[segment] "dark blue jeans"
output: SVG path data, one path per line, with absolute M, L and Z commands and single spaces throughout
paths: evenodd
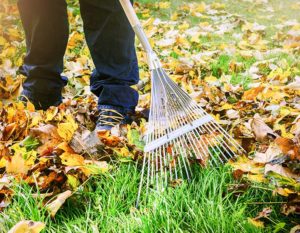
M 134 109 L 138 101 L 138 93 L 129 86 L 137 84 L 139 79 L 137 58 L 134 46 L 134 34 L 118 0 L 80 0 L 81 13 L 83 20 L 86 39 L 89 48 L 96 68 L 93 72 L 91 79 L 91 91 L 99 97 L 98 104 L 114 106 L 125 110 L 130 109 Z M 27 52 L 24 60 L 24 64 L 20 70 L 27 77 L 23 85 L 24 90 L 23 94 L 31 99 L 35 100 L 50 106 L 51 105 L 61 101 L 62 97 L 61 95 L 62 89 L 67 83 L 67 79 L 61 76 L 63 69 L 63 59 L 67 44 L 69 32 L 69 28 L 67 12 L 67 5 L 65 0 L 19 0 L 18 5 L 22 21 L 26 36 Z

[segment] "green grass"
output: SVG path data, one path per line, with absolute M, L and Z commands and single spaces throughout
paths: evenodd
M 31 197 L 31 189 L 25 185 L 17 186 L 16 194 L 10 207 L 0 214 L 0 232 L 5 232 L 20 220 L 28 219 L 45 222 L 47 227 L 45 232 L 53 233 L 90 232 L 229 232 L 261 232 L 261 229 L 255 227 L 248 223 L 247 217 L 253 217 L 267 205 L 258 205 L 254 202 L 273 202 L 280 201 L 280 198 L 272 197 L 271 192 L 259 186 L 253 186 L 244 192 L 232 189 L 234 183 L 229 166 L 215 169 L 202 169 L 196 168 L 195 176 L 191 183 L 185 183 L 175 188 L 169 187 L 164 193 L 151 192 L 147 202 L 144 191 L 139 209 L 135 209 L 135 204 L 139 180 L 139 172 L 133 164 L 122 164 L 115 167 L 110 175 L 95 177 L 81 190 L 68 200 L 64 207 L 58 213 L 53 221 L 49 218 L 42 204 L 42 200 Z M 279 219 L 275 214 L 271 219 Z M 279 220 L 271 220 L 277 223 Z
M 278 197 L 273 197 L 271 191 L 259 184 L 249 186 L 247 190 L 243 191 L 232 187 L 240 187 L 238 182 L 234 181 L 229 166 L 213 169 L 203 169 L 195 168 L 195 176 L 190 184 L 185 183 L 175 188 L 169 188 L 163 193 L 151 192 L 147 203 L 145 195 L 142 196 L 140 208 L 135 210 L 135 204 L 140 176 L 140 169 L 136 168 L 134 164 L 117 164 L 109 174 L 92 178 L 86 185 L 67 201 L 63 208 L 59 211 L 54 219 L 50 218 L 43 206 L 43 199 L 32 197 L 32 189 L 24 184 L 15 186 L 15 195 L 11 205 L 0 214 L 0 233 L 6 232 L 19 221 L 24 219 L 45 222 L 47 226 L 45 232 L 49 233 L 94 232 L 223 232 L 272 232 L 277 227 L 286 227 L 279 232 L 288 232 L 291 226 L 284 226 L 281 222 L 292 222 L 280 214 L 280 205 L 272 204 L 283 200 Z M 265 19 L 260 17 L 263 13 L 258 8 L 251 10 L 252 4 L 242 1 L 235 1 L 231 0 L 226 2 L 226 9 L 234 13 L 238 13 L 248 20 L 271 25 L 268 34 L 274 34 L 274 29 L 272 25 L 277 23 L 283 18 L 288 19 L 299 18 L 299 14 L 289 9 L 275 11 L 273 19 Z M 223 73 L 232 75 L 231 81 L 233 85 L 241 84 L 246 89 L 251 80 L 247 77 L 242 76 L 238 73 L 233 73 L 228 69 L 230 62 L 234 61 L 243 63 L 241 73 L 250 68 L 252 64 L 256 62 L 255 58 L 246 59 L 242 57 L 223 54 L 211 62 L 212 73 L 219 78 Z M 269 220 L 266 221 L 267 228 L 259 229 L 248 223 L 248 218 L 254 218 L 265 206 L 274 208 Z M 233 39 L 230 34 L 224 36 L 200 37 L 201 45 L 211 48 L 223 43 L 230 43 Z M 168 20 L 182 2 L 181 0 L 170 0 L 172 8 L 154 12 L 154 15 Z M 286 54 L 274 54 L 269 58 L 286 59 L 290 67 L 296 59 Z M 202 21 L 194 17 L 186 19 L 193 26 Z M 160 2 L 158 0 L 138 0 L 142 3 Z M 276 5 L 280 0 L 270 0 L 270 5 Z M 201 52 L 204 48 L 196 47 L 190 49 Z M 180 56 L 174 52 L 170 55 L 176 59 Z M 296 1 L 288 0 L 284 1 L 286 5 Z M 269 74 L 268 66 L 264 73 Z M 231 102 L 237 102 L 232 96 Z M 213 0 L 205 0 L 205 2 L 213 2 Z

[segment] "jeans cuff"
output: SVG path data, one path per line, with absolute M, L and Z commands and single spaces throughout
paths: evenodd
M 49 95 L 41 93 L 37 93 L 29 90 L 23 89 L 21 95 L 22 95 L 28 98 L 33 104 L 38 103 L 42 104 L 43 105 L 56 106 L 62 103 L 62 97 L 61 93 L 60 95 L 54 94 L 56 95 Z
M 136 111 L 135 110 L 134 108 L 126 108 L 118 106 L 110 105 L 98 105 L 98 110 L 107 109 L 112 109 L 117 111 L 124 115 L 131 114 L 132 114 Z

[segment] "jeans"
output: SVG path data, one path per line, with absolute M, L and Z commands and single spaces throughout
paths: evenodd
M 90 86 L 93 93 L 99 97 L 98 103 L 100 107 L 102 105 L 114 106 L 125 110 L 130 109 L 134 109 L 138 101 L 138 93 L 129 86 L 136 85 L 139 79 L 137 58 L 134 46 L 134 33 L 118 0 L 80 0 L 80 8 L 83 21 L 86 40 L 91 53 L 92 58 L 96 67 L 91 76 Z M 65 0 L 19 0 L 18 5 L 26 37 L 27 52 L 24 59 L 24 63 L 20 69 L 21 73 L 27 77 L 23 85 L 23 94 L 31 99 L 37 100 L 43 103 L 54 104 L 62 100 L 61 92 L 63 88 L 67 83 L 67 79 L 61 76 L 63 69 L 63 59 L 67 44 L 69 32 L 69 28 L 67 10 L 67 5 Z

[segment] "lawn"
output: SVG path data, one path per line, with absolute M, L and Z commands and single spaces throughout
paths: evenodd
M 44 205 L 45 195 L 39 192 L 36 186 L 14 180 L 12 187 L 14 193 L 11 204 L 0 213 L 0 232 L 6 232 L 21 220 L 30 220 L 43 222 L 46 226 L 43 232 L 51 233 L 92 232 L 226 232 L 289 232 L 291 228 L 300 223 L 297 215 L 285 215 L 281 213 L 281 205 L 287 202 L 286 198 L 273 193 L 275 185 L 271 182 L 261 182 L 245 179 L 237 179 L 233 174 L 233 167 L 228 164 L 215 168 L 202 169 L 198 166 L 193 167 L 194 176 L 191 182 L 184 181 L 178 185 L 168 187 L 163 193 L 151 189 L 148 198 L 143 191 L 139 208 L 135 207 L 139 184 L 141 167 L 139 163 L 121 153 L 115 153 L 109 162 L 111 166 L 110 171 L 89 177 L 83 184 L 76 185 L 74 193 L 57 213 L 54 218 L 50 217 Z M 267 117 L 274 113 L 274 106 L 283 105 L 283 97 L 276 97 L 280 91 L 267 95 L 257 97 L 260 104 L 241 110 L 239 120 L 225 111 L 232 109 L 223 109 L 222 95 L 213 95 L 216 91 L 224 92 L 227 100 L 226 104 L 235 106 L 242 98 L 245 92 L 257 87 L 263 82 L 267 83 L 276 79 L 281 85 L 281 78 L 289 79 L 284 83 L 291 83 L 300 75 L 299 50 L 280 49 L 284 38 L 288 37 L 286 28 L 277 25 L 300 20 L 298 1 L 262 0 L 217 1 L 207 0 L 201 2 L 173 0 L 169 1 L 139 0 L 136 6 L 139 16 L 145 25 L 147 34 L 152 36 L 151 42 L 171 74 L 171 78 L 179 83 L 201 104 L 207 104 L 207 110 L 214 114 L 230 133 L 237 135 L 234 128 L 247 122 L 257 112 Z M 82 30 L 77 1 L 71 0 L 69 7 L 69 14 L 71 25 L 70 44 L 66 54 L 66 73 L 70 81 L 65 95 L 75 99 L 85 95 L 89 71 L 93 64 L 85 58 L 91 58 L 81 34 Z M 138 88 L 141 95 L 139 108 L 147 108 L 149 104 L 149 76 L 143 53 L 137 41 L 137 51 L 140 62 L 141 81 Z M 287 119 L 280 119 L 288 126 L 284 129 L 278 125 L 274 126 L 274 130 L 284 136 L 290 137 L 291 123 L 297 118 L 298 110 L 294 112 L 290 109 L 299 109 L 295 102 L 299 95 L 298 91 L 293 99 L 285 100 L 291 112 Z M 0 56 L 7 57 L 11 62 L 11 69 L 21 63 L 21 58 L 25 50 L 24 41 L 19 39 L 20 43 L 13 55 L 2 52 Z M 172 41 L 172 31 L 179 30 L 176 34 L 184 33 L 198 25 L 202 26 L 201 33 L 190 30 L 186 39 Z M 263 228 L 260 221 L 252 220 L 265 208 L 271 208 L 272 212 L 263 218 Z M 203 89 L 211 95 L 210 104 L 203 101 L 201 81 L 208 83 Z M 251 143 L 248 155 L 253 155 L 257 144 L 251 135 Z M 260 61 L 267 61 L 282 67 L 281 71 L 273 68 Z M 163 25 L 152 26 L 155 17 L 167 22 Z M 14 15 L 14 29 L 20 30 L 20 20 Z M 12 99 L 6 98 L 0 106 L 7 106 Z M 243 27 L 249 27 L 249 31 L 253 30 L 248 36 Z M 228 119 L 232 121 L 233 127 L 226 125 Z M 79 71 L 73 71 L 76 64 L 80 66 Z M 275 73 L 271 81 L 268 78 L 271 72 Z M 257 71 L 252 71 L 254 66 L 259 69 L 259 77 Z M 226 80 L 227 86 L 217 83 Z M 17 36 L 12 36 L 10 42 L 16 40 Z M 282 74 L 287 70 L 291 71 L 288 75 Z M 9 71 L 5 70 L 0 75 L 4 75 Z M 242 136 L 238 140 L 243 144 Z M 211 11 L 207 13 L 207 5 Z M 191 6 L 198 7 L 195 11 Z M 174 27 L 171 22 L 177 22 Z

